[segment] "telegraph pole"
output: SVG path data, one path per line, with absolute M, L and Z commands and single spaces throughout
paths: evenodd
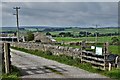
M 12 15 L 16 15 L 17 25 L 17 40 L 19 43 L 19 18 L 18 14 L 19 16 L 18 11 L 20 8 L 21 7 L 14 7 L 12 8 L 16 10 L 16 13 Z
M 97 44 L 97 31 L 98 25 L 96 25 L 96 39 L 95 40 Z
M 86 31 L 86 44 L 87 42 L 87 29 Z

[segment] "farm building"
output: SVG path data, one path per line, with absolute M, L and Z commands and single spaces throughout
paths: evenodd
M 35 36 L 34 41 L 36 42 L 49 43 L 53 43 L 57 41 L 50 36 L 47 36 L 40 32 L 36 32 L 35 34 L 34 32 L 34 38 Z

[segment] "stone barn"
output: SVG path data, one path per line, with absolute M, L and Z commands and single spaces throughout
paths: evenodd
M 40 32 L 36 32 L 35 34 L 34 32 L 34 38 L 35 36 L 34 40 L 35 42 L 48 43 L 55 43 L 57 41 L 52 38 L 48 36 L 47 36 L 44 34 Z

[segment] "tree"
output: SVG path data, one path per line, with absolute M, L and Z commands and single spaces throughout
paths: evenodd
M 112 40 L 112 44 L 116 44 L 114 45 L 119 44 L 119 39 L 116 37 L 112 37 L 111 40 Z
M 72 36 L 74 35 L 69 32 L 68 32 L 64 33 L 66 32 L 62 32 L 58 34 L 63 37 L 74 37 Z
M 58 34 L 61 36 L 64 36 L 65 34 L 66 33 L 62 32 Z
M 26 39 L 27 41 L 31 41 L 34 40 L 34 35 L 30 30 L 28 33 L 27 31 Z
M 73 37 L 73 34 L 69 33 L 71 32 L 66 32 L 68 33 L 65 33 L 65 37 Z
M 47 32 L 46 35 L 51 35 L 51 33 L 49 32 Z

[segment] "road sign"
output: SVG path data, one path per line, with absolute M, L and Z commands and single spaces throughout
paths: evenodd
M 96 47 L 96 54 L 98 55 L 102 55 L 102 48 L 100 47 Z

